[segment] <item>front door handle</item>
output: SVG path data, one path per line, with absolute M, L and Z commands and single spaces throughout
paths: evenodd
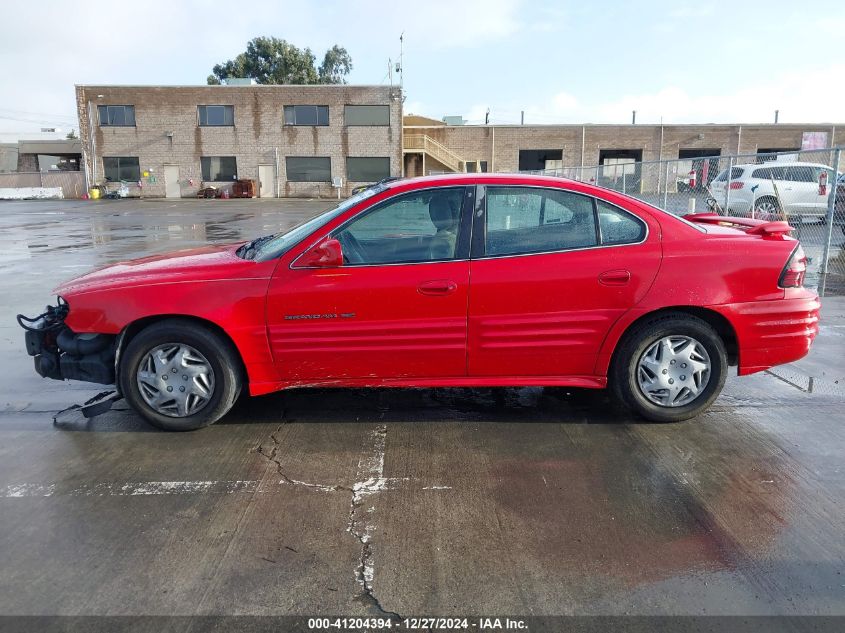
M 598 276 L 599 283 L 606 286 L 624 286 L 630 281 L 631 275 L 628 270 L 620 269 L 615 270 L 611 270 L 603 272 Z
M 455 292 L 458 286 L 454 281 L 448 280 L 434 280 L 421 283 L 418 287 L 418 292 L 424 295 L 439 296 L 447 295 Z

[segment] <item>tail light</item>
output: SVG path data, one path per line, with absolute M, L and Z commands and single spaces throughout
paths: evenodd
M 741 181 L 732 181 L 729 186 L 730 190 L 735 190 L 742 189 L 744 185 L 745 184 Z
M 799 244 L 792 253 L 780 277 L 778 286 L 782 288 L 791 288 L 802 287 L 807 267 L 807 258 L 802 248 Z

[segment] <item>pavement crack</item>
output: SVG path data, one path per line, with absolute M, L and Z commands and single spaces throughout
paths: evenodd
M 281 423 L 270 435 L 272 445 L 269 449 L 265 447 L 263 443 L 258 444 L 251 450 L 276 465 L 277 474 L 281 477 L 281 482 L 288 485 L 302 487 L 323 492 L 331 492 L 342 491 L 353 492 L 352 488 L 338 484 L 322 484 L 298 480 L 291 477 L 286 473 L 279 457 L 279 449 L 281 442 L 279 438 L 279 434 L 285 423 Z
M 369 478 L 357 482 L 353 485 L 347 526 L 347 530 L 360 545 L 360 554 L 358 564 L 355 570 L 356 579 L 362 591 L 363 597 L 379 614 L 387 616 L 399 624 L 404 618 L 396 612 L 386 609 L 375 594 L 373 586 L 374 573 L 373 552 L 371 536 L 376 527 L 365 518 L 359 520 L 359 513 L 367 497 L 385 489 L 387 480 L 383 477 L 384 447 L 386 436 L 386 425 L 380 425 L 373 434 L 375 455 L 367 461 L 359 460 L 359 477 L 369 473 Z
M 285 423 L 283 421 L 269 436 L 272 444 L 268 446 L 264 442 L 260 442 L 251 450 L 275 465 L 277 473 L 281 479 L 280 483 L 323 492 L 348 492 L 351 497 L 346 530 L 357 542 L 360 547 L 360 552 L 355 570 L 355 578 L 361 589 L 363 599 L 380 615 L 386 616 L 397 623 L 404 619 L 401 615 L 384 607 L 373 590 L 374 569 L 373 558 L 372 534 L 375 530 L 375 525 L 366 515 L 362 516 L 362 507 L 368 497 L 388 488 L 393 481 L 383 476 L 386 435 L 386 425 L 381 424 L 371 433 L 372 449 L 368 454 L 362 454 L 359 460 L 356 481 L 351 487 L 341 484 L 319 484 L 295 479 L 286 473 L 279 455 L 281 441 L 279 435 Z M 368 516 L 376 510 L 373 505 L 365 512 Z

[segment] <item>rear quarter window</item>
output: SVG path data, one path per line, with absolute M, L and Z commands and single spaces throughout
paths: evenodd
M 602 245 L 617 245 L 637 243 L 643 240 L 646 234 L 646 226 L 643 221 L 615 206 L 597 199 L 597 209 Z
M 735 180 L 741 178 L 744 173 L 744 168 L 735 167 L 731 169 L 731 180 Z M 723 182 L 727 180 L 727 170 L 725 170 L 717 176 L 714 180 L 719 182 Z

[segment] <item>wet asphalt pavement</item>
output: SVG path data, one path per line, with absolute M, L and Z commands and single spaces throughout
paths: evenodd
M 13 315 L 40 312 L 57 282 L 112 261 L 189 246 L 254 237 L 294 223 L 333 203 L 329 201 L 180 201 L 0 202 L 0 614 L 381 614 L 382 610 L 402 614 L 845 614 L 845 298 L 824 301 L 822 329 L 811 355 L 799 363 L 746 378 L 730 377 L 723 395 L 706 415 L 684 424 L 644 424 L 613 408 L 602 392 L 553 389 L 306 390 L 243 400 L 220 423 L 196 433 L 168 434 L 151 429 L 120 403 L 115 410 L 89 421 L 74 411 L 58 412 L 101 391 L 97 386 L 49 381 L 35 375 Z

